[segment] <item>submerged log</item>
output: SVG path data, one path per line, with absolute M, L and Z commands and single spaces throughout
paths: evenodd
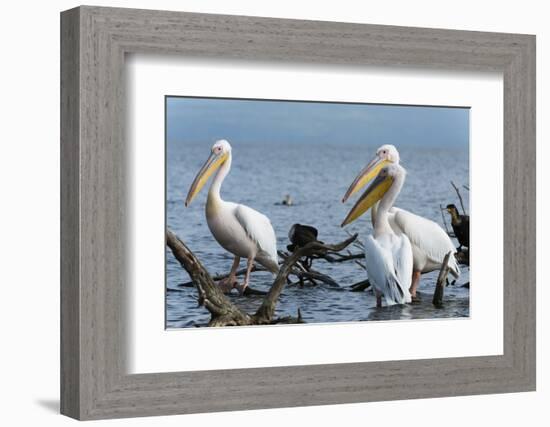
M 285 259 L 270 289 L 256 313 L 249 314 L 241 310 L 226 297 L 199 260 L 187 246 L 171 231 L 167 229 L 166 236 L 167 245 L 171 250 L 174 256 L 188 273 L 196 287 L 199 294 L 198 303 L 209 311 L 211 316 L 208 326 L 230 326 L 253 325 L 280 323 L 303 323 L 300 311 L 297 318 L 287 317 L 279 319 L 273 319 L 278 299 L 287 283 L 288 276 L 291 272 L 296 270 L 296 265 L 301 257 L 319 255 L 325 253 L 335 253 L 344 249 L 357 239 L 356 234 L 336 245 L 329 245 L 318 242 L 312 242 L 303 247 L 299 248 Z

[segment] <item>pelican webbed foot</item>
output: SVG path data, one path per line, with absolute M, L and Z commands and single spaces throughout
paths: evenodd
M 247 290 L 248 284 L 247 282 L 243 282 L 242 284 L 236 284 L 235 288 L 239 291 L 239 296 L 243 296 L 245 293 L 246 288 Z
M 419 304 L 423 301 L 422 300 L 418 294 L 417 295 L 411 296 L 411 304 Z
M 221 291 L 225 294 L 229 294 L 233 288 L 238 288 L 239 285 L 237 280 L 235 276 L 230 276 L 223 279 L 218 282 L 218 285 Z
M 250 274 L 254 264 L 254 258 L 250 256 L 247 260 L 247 267 L 244 281 L 242 285 L 237 284 L 236 287 L 238 289 L 240 297 L 241 296 L 243 296 L 246 288 L 248 287 L 249 283 Z
M 229 275 L 218 282 L 218 285 L 224 294 L 229 294 L 234 287 L 235 289 L 238 285 L 238 282 L 236 278 L 236 275 L 240 260 L 241 257 L 235 256 Z

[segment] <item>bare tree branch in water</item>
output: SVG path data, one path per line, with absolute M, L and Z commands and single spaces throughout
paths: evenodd
M 249 286 L 244 289 L 243 295 L 247 296 L 252 295 L 266 295 L 267 292 L 253 288 Z M 226 278 L 229 277 L 229 273 L 224 274 L 219 274 L 212 276 L 212 280 L 217 282 Z M 179 287 L 187 287 L 191 288 L 196 286 L 193 280 L 189 281 L 178 284 Z M 267 271 L 262 265 L 254 264 L 250 272 Z M 235 276 L 238 277 L 246 275 L 246 267 L 241 269 L 237 270 Z
M 285 259 L 269 291 L 265 297 L 260 307 L 254 315 L 246 313 L 233 304 L 222 292 L 199 260 L 187 246 L 171 231 L 167 230 L 166 235 L 167 245 L 171 250 L 175 257 L 189 274 L 199 293 L 199 306 L 203 306 L 212 314 L 208 326 L 233 326 L 284 323 L 302 323 L 300 311 L 296 318 L 288 317 L 274 320 L 274 315 L 278 299 L 286 284 L 290 273 L 296 270 L 296 265 L 302 257 L 306 257 L 338 252 L 344 249 L 357 239 L 357 235 L 352 236 L 346 240 L 336 245 L 328 245 L 317 242 L 312 242 L 303 247 L 299 248 Z
M 439 206 L 442 219 L 443 223 L 445 227 L 445 230 L 448 236 L 453 237 L 455 237 L 453 233 L 449 230 L 444 213 L 447 210 L 440 204 Z
M 256 320 L 260 323 L 269 322 L 272 318 L 275 311 L 277 301 L 287 281 L 287 278 L 296 262 L 301 258 L 307 256 L 319 255 L 319 254 L 332 252 L 333 253 L 338 252 L 344 249 L 357 239 L 357 235 L 353 235 L 341 243 L 334 245 L 328 245 L 317 242 L 312 242 L 303 247 L 299 248 L 286 259 L 280 268 L 279 272 L 265 299 L 255 315 Z
M 368 289 L 372 286 L 369 280 L 367 279 L 362 281 L 361 281 L 354 284 L 350 286 L 350 291 L 353 292 L 360 292 L 364 291 Z
M 191 277 L 196 287 L 199 294 L 198 306 L 204 306 L 211 314 L 211 319 L 208 326 L 229 326 L 246 325 L 251 324 L 252 319 L 249 315 L 243 312 L 228 300 L 198 259 L 188 247 L 173 233 L 167 229 L 166 236 L 167 244 L 176 258 Z
M 462 210 L 464 215 L 467 215 L 467 211 L 465 209 L 463 201 L 459 188 L 455 185 L 453 181 L 451 181 L 451 184 L 455 190 L 458 196 Z
M 339 263 L 349 261 L 349 260 L 364 259 L 365 257 L 364 253 L 357 253 L 355 254 L 349 253 L 345 255 L 338 253 L 334 253 L 336 254 L 330 255 L 326 254 L 322 256 L 315 256 L 311 258 L 316 259 L 323 259 L 330 263 Z
M 452 250 L 446 254 L 446 255 L 441 266 L 435 288 L 432 303 L 437 308 L 443 308 L 443 301 L 445 285 L 448 274 L 450 270 L 449 263 L 449 259 L 453 254 Z
M 317 286 L 319 281 L 330 286 L 341 286 L 333 278 L 312 268 L 312 260 L 324 260 L 330 263 L 340 263 L 350 261 L 355 261 L 362 269 L 366 269 L 364 265 L 359 260 L 365 257 L 364 253 L 351 253 L 348 249 L 347 254 L 342 254 L 338 252 L 329 253 L 325 252 L 316 254 L 311 256 L 303 257 L 296 261 L 295 266 L 288 276 L 295 276 L 298 281 L 293 283 L 288 279 L 289 284 L 304 286 L 308 283 L 313 286 Z M 244 291 L 244 295 L 264 295 L 268 293 L 248 286 Z M 254 263 L 251 272 L 268 271 L 262 266 Z M 228 277 L 229 273 L 212 276 L 213 281 L 219 281 Z M 192 280 L 187 282 L 181 283 L 177 286 L 184 287 L 194 287 L 194 281 Z M 278 251 L 278 255 L 284 261 L 291 255 L 283 251 Z M 235 277 L 245 276 L 246 268 L 236 270 Z
M 453 237 L 458 240 L 460 245 L 455 254 L 455 258 L 459 264 L 469 266 L 469 248 L 463 246 L 463 244 L 460 240 L 460 238 L 455 231 L 455 225 L 451 223 L 453 231 L 448 230 L 446 219 L 443 213 L 444 208 L 440 203 L 440 208 L 442 216 L 446 231 L 449 237 Z M 457 195 L 458 196 L 463 213 L 463 215 L 468 215 L 464 205 L 460 190 L 456 184 L 452 180 L 450 182 Z M 463 185 L 462 187 L 468 191 L 470 190 L 469 186 Z

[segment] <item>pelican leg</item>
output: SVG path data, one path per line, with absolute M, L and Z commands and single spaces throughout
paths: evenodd
M 411 286 L 409 290 L 412 298 L 416 298 L 416 291 L 419 284 L 420 283 L 421 273 L 420 271 L 413 271 L 412 280 Z
M 243 295 L 245 290 L 249 283 L 249 279 L 252 268 L 254 264 L 254 258 L 250 256 L 247 260 L 247 267 L 244 281 L 242 285 L 237 285 L 237 289 L 239 290 L 239 295 Z
M 240 257 L 235 256 L 231 269 L 229 276 L 221 280 L 218 284 L 221 290 L 225 293 L 229 293 L 235 286 L 237 282 L 236 277 L 236 272 L 238 268 L 240 261 Z
M 381 292 L 379 292 L 376 288 L 375 290 L 376 302 L 376 306 L 377 308 L 381 308 L 382 306 L 382 296 Z

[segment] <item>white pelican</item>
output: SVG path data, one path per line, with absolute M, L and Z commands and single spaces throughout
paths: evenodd
M 272 273 L 277 273 L 279 268 L 275 233 L 270 221 L 266 216 L 247 206 L 222 200 L 220 193 L 221 184 L 230 170 L 232 158 L 231 146 L 227 140 L 219 140 L 212 147 L 210 156 L 195 178 L 189 190 L 185 203 L 187 207 L 196 195 L 197 195 L 213 173 L 218 170 L 209 189 L 205 210 L 207 223 L 212 234 L 219 244 L 226 250 L 234 255 L 234 261 L 228 278 L 221 281 L 220 284 L 224 292 L 229 292 L 234 286 L 238 289 L 241 295 L 249 283 L 249 277 L 255 259 Z M 247 259 L 247 269 L 243 284 L 239 286 L 236 280 L 236 273 L 241 257 Z
M 383 295 L 388 305 L 411 303 L 411 295 L 409 290 L 413 265 L 413 257 L 411 245 L 408 238 L 405 234 L 395 234 L 389 223 L 389 211 L 400 191 L 404 183 L 406 172 L 399 164 L 389 163 L 380 169 L 367 171 L 368 181 L 374 179 L 365 192 L 351 210 L 342 224 L 344 226 L 355 220 L 380 200 L 379 208 L 376 213 L 376 218 L 373 235 L 369 235 L 365 240 L 365 262 L 369 279 L 374 287 L 377 301 L 377 307 L 381 307 L 381 296 Z
M 413 253 L 413 269 L 412 282 L 410 290 L 412 297 L 416 297 L 416 291 L 420 281 L 421 274 L 440 269 L 446 254 L 451 250 L 453 254 L 457 251 L 446 232 L 435 222 L 400 208 L 394 207 L 389 212 L 388 218 L 391 228 L 398 234 L 405 234 L 410 240 Z M 380 169 L 389 164 L 399 164 L 400 156 L 395 146 L 386 143 L 378 149 L 375 156 L 357 177 L 347 191 L 343 199 L 343 203 L 370 180 Z M 454 256 L 449 259 L 450 272 L 457 279 L 460 275 L 460 270 Z M 373 227 L 376 222 L 376 205 L 372 212 Z

